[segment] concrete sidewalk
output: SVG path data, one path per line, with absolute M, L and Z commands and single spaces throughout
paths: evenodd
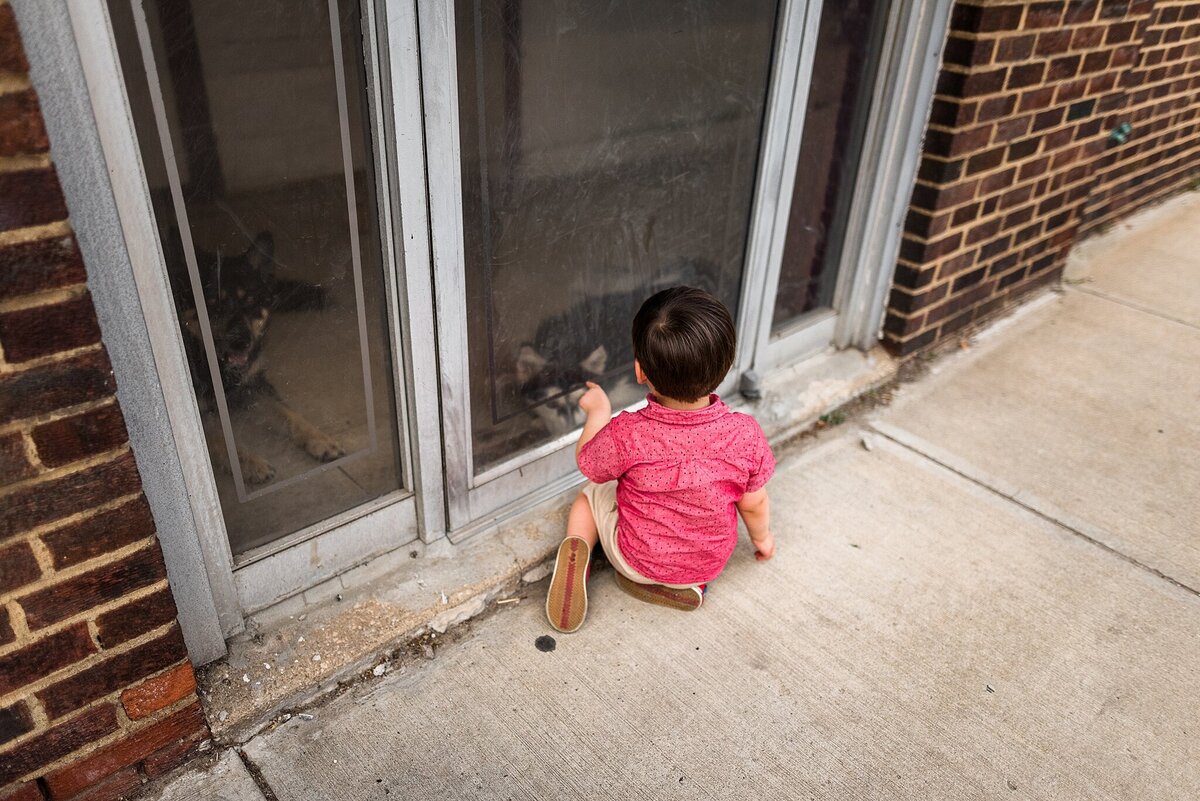
M 1044 296 L 901 390 L 892 406 L 826 433 L 816 446 L 789 454 L 771 485 L 779 554 L 761 565 L 741 546 L 699 613 L 685 614 L 642 605 L 619 592 L 607 571 L 593 576 L 588 623 L 544 653 L 533 642 L 550 631 L 542 615 L 543 581 L 523 600 L 475 624 L 467 637 L 256 736 L 203 773 L 194 771 L 154 795 L 163 799 L 518 799 L 599 798 L 1196 799 L 1200 788 L 1200 457 L 1200 198 L 1187 195 L 1088 245 L 1078 254 L 1066 292 Z

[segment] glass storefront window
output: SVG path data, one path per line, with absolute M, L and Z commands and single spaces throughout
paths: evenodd
M 473 460 L 475 473 L 575 429 L 583 421 L 575 402 L 586 379 L 604 384 L 617 408 L 639 401 L 645 391 L 633 382 L 630 325 L 639 303 L 658 289 L 680 284 L 703 287 L 737 311 L 778 9 L 776 0 L 705 0 L 690 2 L 457 0 L 456 21 Z

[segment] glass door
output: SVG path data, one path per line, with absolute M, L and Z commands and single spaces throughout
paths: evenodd
M 863 199 L 856 190 L 875 98 L 881 56 L 894 3 L 887 0 L 848 0 L 837 2 L 809 2 L 811 26 L 803 46 L 808 59 L 796 97 L 798 119 L 793 121 L 792 164 L 782 197 L 791 199 L 781 207 L 788 215 L 782 220 L 781 245 L 772 261 L 774 296 L 768 295 L 761 324 L 758 367 L 765 370 L 829 346 L 848 281 L 857 266 L 847 259 L 846 238 L 850 220 Z
M 251 3 L 224 0 L 109 0 L 109 10 L 176 311 L 234 566 L 247 565 L 372 510 L 395 508 L 394 527 L 413 516 L 394 504 L 409 495 L 398 361 L 400 331 L 395 302 L 395 274 L 384 258 L 378 151 L 372 137 L 364 14 L 356 0 L 273 0 Z
M 683 283 L 707 289 L 740 315 L 744 264 L 779 6 L 777 0 L 701 0 L 697 2 L 524 2 L 520 0 L 456 0 L 453 10 L 422 4 L 422 43 L 430 133 L 430 181 L 447 429 L 447 478 L 452 526 L 487 517 L 531 490 L 553 491 L 557 479 L 573 480 L 575 473 L 570 441 L 583 420 L 575 403 L 586 380 L 605 385 L 617 409 L 638 404 L 645 394 L 633 379 L 629 324 L 643 299 L 662 288 Z

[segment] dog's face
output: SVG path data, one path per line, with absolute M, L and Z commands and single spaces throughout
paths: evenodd
M 565 368 L 547 359 L 529 344 L 522 346 L 518 355 L 515 372 L 519 391 L 528 406 L 551 434 L 559 435 L 567 432 L 582 424 L 584 416 L 576 404 L 583 391 L 580 386 L 584 381 L 598 380 L 605 371 L 608 359 L 606 348 L 601 344 L 579 363 Z
M 257 373 L 264 339 L 274 305 L 275 291 L 272 269 L 273 259 L 273 244 L 270 235 L 264 233 L 243 253 L 234 257 L 198 254 L 206 263 L 201 265 L 209 323 L 223 381 L 228 389 L 238 386 Z

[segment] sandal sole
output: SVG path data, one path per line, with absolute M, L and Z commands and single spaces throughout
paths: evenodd
M 692 589 L 675 589 L 656 584 L 649 585 L 641 584 L 632 581 L 620 573 L 615 573 L 616 581 L 619 587 L 628 594 L 641 601 L 682 611 L 695 611 L 703 604 L 703 596 Z
M 576 537 L 569 537 L 560 545 L 546 603 L 547 620 L 555 630 L 564 633 L 571 633 L 579 629 L 586 617 L 587 605 L 586 579 L 590 550 L 584 541 Z

